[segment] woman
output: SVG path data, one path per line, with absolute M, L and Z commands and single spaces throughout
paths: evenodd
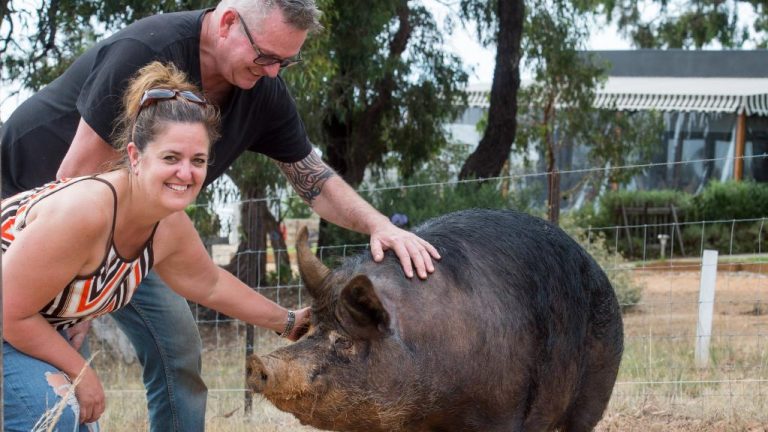
M 125 160 L 114 169 L 96 176 L 61 180 L 4 200 L 2 209 L 4 362 L 5 430 L 28 430 L 65 395 L 71 381 L 81 375 L 75 390 L 76 401 L 67 399 L 57 430 L 88 430 L 86 423 L 95 422 L 105 410 L 105 395 L 99 379 L 83 357 L 70 345 L 64 329 L 126 305 L 141 280 L 152 267 L 180 296 L 255 325 L 274 330 L 292 340 L 297 339 L 308 321 L 309 308 L 291 312 L 261 296 L 211 261 L 184 209 L 196 199 L 205 179 L 210 146 L 217 134 L 218 114 L 176 68 L 155 62 L 141 69 L 126 91 L 121 133 Z

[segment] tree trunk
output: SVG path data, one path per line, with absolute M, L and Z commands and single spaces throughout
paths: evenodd
M 552 93 L 548 99 L 544 114 L 545 135 L 544 139 L 545 143 L 547 164 L 546 171 L 548 174 L 548 220 L 557 226 L 559 222 L 560 188 L 560 180 L 556 160 L 556 144 L 554 141 L 552 130 L 554 128 L 556 111 L 555 108 L 555 97 Z
M 8 4 L 8 0 L 0 0 L 0 23 L 4 22 L 6 15 L 8 15 L 9 11 Z
M 241 206 L 241 228 L 243 232 L 242 238 L 235 256 L 226 269 L 250 287 L 261 287 L 266 281 L 266 263 L 267 259 L 266 226 L 265 221 L 269 212 L 263 199 L 265 194 L 261 191 L 249 190 L 240 188 L 243 199 Z
M 361 183 L 368 164 L 378 159 L 388 150 L 382 141 L 380 125 L 385 115 L 392 110 L 392 97 L 396 85 L 394 71 L 388 70 L 373 86 L 376 96 L 368 102 L 362 111 L 356 113 L 351 107 L 347 106 L 343 117 L 331 112 L 324 121 L 324 129 L 327 140 L 326 161 L 346 182 L 355 187 Z M 400 58 L 407 47 L 413 29 L 410 22 L 411 13 L 407 0 L 401 0 L 397 7 L 398 29 L 389 43 L 388 58 L 394 60 Z M 337 88 L 333 93 L 338 98 L 342 98 L 347 88 Z M 345 75 L 342 70 L 340 76 Z
M 484 135 L 475 151 L 466 160 L 459 174 L 460 179 L 475 178 L 488 178 L 498 176 L 509 153 L 516 134 L 517 94 L 520 83 L 520 47 L 524 16 L 524 2 L 520 0 L 497 0 L 497 11 L 499 25 L 497 43 L 496 63 L 491 91 L 488 124 Z

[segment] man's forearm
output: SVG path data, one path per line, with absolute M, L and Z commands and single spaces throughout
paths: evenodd
M 313 151 L 302 161 L 290 164 L 282 163 L 278 164 L 301 197 L 323 218 L 335 224 L 370 236 L 371 253 L 374 261 L 379 262 L 384 258 L 384 251 L 392 249 L 399 259 L 406 277 L 413 277 L 415 268 L 419 278 L 424 279 L 435 269 L 431 259 L 440 259 L 440 253 L 430 244 L 416 235 L 393 225 L 388 218 L 375 209 L 359 195 L 340 177 L 333 172 Z
M 85 121 L 81 119 L 73 141 L 62 162 L 57 173 L 57 178 L 74 177 L 98 173 L 104 170 L 107 164 L 119 159 L 119 153 L 99 136 Z
M 314 208 L 316 198 L 320 195 L 325 184 L 328 179 L 337 175 L 331 168 L 326 165 L 313 150 L 305 159 L 294 163 L 275 162 L 283 172 L 299 196 L 309 205 Z
M 354 191 L 347 183 L 322 161 L 318 155 L 313 151 L 304 160 L 294 163 L 277 163 L 301 198 L 319 215 L 330 222 L 348 229 L 370 235 L 376 225 L 388 222 L 387 218 L 380 213 Z
M 335 224 L 354 231 L 369 235 L 374 231 L 374 227 L 381 224 L 386 224 L 390 221 L 366 201 L 338 175 L 328 179 L 322 189 L 322 193 L 315 198 L 312 208 L 323 218 Z

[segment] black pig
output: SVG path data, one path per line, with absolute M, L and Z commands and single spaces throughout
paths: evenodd
M 369 252 L 347 259 L 339 269 L 331 272 L 309 251 L 305 229 L 299 237 L 299 264 L 303 280 L 312 297 L 312 328 L 302 340 L 261 358 L 254 356 L 249 359 L 249 385 L 280 409 L 294 414 L 302 423 L 329 430 L 348 431 L 590 431 L 601 418 L 614 386 L 624 345 L 620 307 L 610 283 L 595 261 L 560 229 L 540 219 L 514 211 L 470 210 L 449 214 L 426 222 L 414 231 L 437 248 L 442 256 L 434 273 L 426 281 L 406 278 L 396 258 L 390 252 L 383 263 L 372 262 Z

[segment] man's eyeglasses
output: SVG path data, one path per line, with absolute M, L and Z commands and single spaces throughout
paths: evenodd
M 241 23 L 244 31 L 252 47 L 255 51 L 257 55 L 253 62 L 255 64 L 262 66 L 268 66 L 276 64 L 279 64 L 280 68 L 286 68 L 297 64 L 303 61 L 301 57 L 301 52 L 294 57 L 282 59 L 269 55 L 263 54 L 256 45 L 251 35 L 251 33 L 242 16 L 236 10 L 234 11 Z

